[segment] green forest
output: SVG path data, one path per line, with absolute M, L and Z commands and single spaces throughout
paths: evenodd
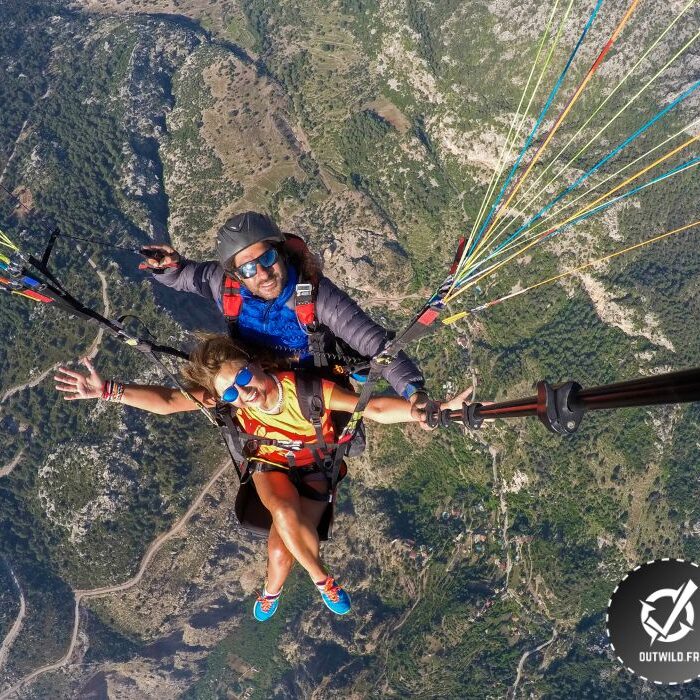
M 128 328 L 178 348 L 191 348 L 194 330 L 222 328 L 212 303 L 171 292 L 138 271 L 138 247 L 156 240 L 203 259 L 214 255 L 213 231 L 227 206 L 260 208 L 332 262 L 325 272 L 350 292 L 379 321 L 398 331 L 444 277 L 460 236 L 471 229 L 537 47 L 533 27 L 507 25 L 537 3 L 497 9 L 484 2 L 406 0 L 391 10 L 373 0 L 209 3 L 208 12 L 221 14 L 230 33 L 182 1 L 162 15 L 134 2 L 102 14 L 82 3 L 1 1 L 0 86 L 0 227 L 29 254 L 40 258 L 52 230 L 60 231 L 49 266 L 79 300 L 114 319 L 129 313 Z M 137 592 L 83 603 L 80 625 L 89 642 L 83 657 L 25 688 L 22 697 L 75 697 L 113 663 L 128 677 L 142 661 L 163 675 L 163 697 L 205 698 L 331 697 L 509 697 L 522 656 L 551 638 L 552 644 L 526 658 L 517 697 L 561 698 L 695 697 L 698 685 L 657 688 L 631 675 L 615 660 L 605 637 L 605 609 L 613 588 L 634 564 L 658 557 L 700 558 L 699 408 L 690 405 L 586 415 L 578 433 L 562 440 L 534 420 L 500 422 L 466 434 L 456 426 L 426 435 L 407 427 L 370 426 L 368 454 L 353 462 L 338 503 L 338 537 L 323 552 L 348 583 L 358 613 L 345 621 L 327 619 L 298 569 L 285 590 L 284 613 L 262 626 L 250 617 L 253 585 L 244 576 L 264 558 L 262 545 L 236 528 L 225 479 L 179 539 L 154 560 L 154 575 Z M 7 294 L 0 296 L 0 426 L 0 468 L 18 460 L 0 484 L 0 640 L 9 632 L 20 610 L 13 572 L 27 601 L 27 614 L 3 669 L 0 690 L 64 655 L 73 628 L 74 591 L 120 583 L 135 574 L 150 543 L 176 523 L 226 457 L 217 433 L 199 413 L 161 418 L 119 406 L 61 402 L 50 379 L 58 363 L 74 363 L 97 343 L 99 328 L 53 308 Z M 696 229 L 631 253 L 588 272 L 607 296 L 597 301 L 581 276 L 540 288 L 457 323 L 411 347 L 434 397 L 461 390 L 475 379 L 479 401 L 530 396 L 538 379 L 591 386 L 699 365 L 700 253 Z M 450 312 L 470 308 L 693 220 L 700 184 L 693 170 L 648 189 L 630 202 L 562 233 L 464 294 Z M 660 6 L 657 19 L 635 19 L 611 73 L 591 84 L 552 146 L 556 153 L 606 95 L 609 86 L 673 17 Z M 575 175 L 591 167 L 688 85 L 675 73 L 643 94 L 576 164 Z M 105 334 L 94 360 L 103 376 L 142 382 L 171 382 L 145 358 Z M 698 103 L 690 101 L 644 135 L 613 167 L 626 165 L 689 122 Z M 607 117 L 624 107 L 632 94 L 690 35 L 696 14 L 604 109 Z M 281 146 L 251 172 L 221 145 L 228 138 L 243 148 L 273 134 Z M 354 237 L 369 229 L 392 245 L 360 251 Z M 602 42 L 621 9 L 607 9 L 590 42 Z M 231 133 L 216 131 L 214 111 L 225 108 Z M 571 84 L 584 76 L 592 49 L 572 69 Z M 663 164 L 669 170 L 697 154 L 697 146 Z M 548 76 L 562 69 L 568 50 L 562 43 Z M 577 1 L 570 22 L 577 28 L 589 10 Z M 369 258 L 369 282 L 353 272 Z M 610 321 L 612 307 L 625 310 L 625 323 Z M 382 293 L 398 285 L 400 293 L 387 302 Z

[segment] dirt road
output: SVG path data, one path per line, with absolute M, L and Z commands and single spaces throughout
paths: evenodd
M 150 562 L 164 544 L 182 531 L 203 500 L 218 480 L 231 464 L 227 462 L 220 466 L 182 517 L 175 523 L 171 529 L 157 537 L 146 550 L 137 573 L 131 578 L 120 584 L 88 590 L 74 589 L 75 601 L 73 630 L 67 651 L 59 660 L 41 667 L 26 676 L 13 686 L 0 694 L 0 700 L 10 698 L 40 676 L 46 673 L 57 670 L 69 663 L 77 643 L 80 626 L 80 606 L 83 600 L 101 597 L 112 594 L 123 592 L 139 584 Z
M 16 620 L 0 646 L 0 670 L 5 666 L 9 652 L 15 640 L 21 631 L 26 613 L 26 603 L 24 595 L 18 580 L 12 568 L 7 565 L 19 594 L 20 602 L 20 608 Z

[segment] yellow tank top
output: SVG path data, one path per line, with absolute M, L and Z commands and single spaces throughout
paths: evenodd
M 297 395 L 297 388 L 294 372 L 274 372 L 280 383 L 283 394 L 281 412 L 275 415 L 268 414 L 251 407 L 239 409 L 236 416 L 245 432 L 257 436 L 280 440 L 300 440 L 305 443 L 316 443 L 317 439 L 313 425 L 302 414 Z M 336 439 L 331 417 L 331 413 L 328 408 L 334 383 L 324 379 L 321 381 L 325 409 L 321 420 L 322 432 L 327 443 L 333 443 Z M 287 451 L 277 446 L 261 444 L 251 458 L 277 465 L 288 465 Z M 292 452 L 297 466 L 307 466 L 314 463 L 314 457 L 308 448 Z

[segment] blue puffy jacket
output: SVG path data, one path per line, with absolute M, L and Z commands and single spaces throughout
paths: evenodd
M 301 352 L 302 356 L 308 355 L 308 337 L 298 320 L 292 304 L 294 292 L 298 279 L 298 274 L 292 266 L 288 266 L 287 271 L 288 280 L 280 295 L 275 300 L 267 301 L 253 295 L 245 286 L 241 285 L 240 292 L 243 302 L 237 324 L 238 333 L 242 340 L 250 342 L 255 345 L 276 348 L 286 355 L 292 351 Z M 216 299 L 218 306 L 221 311 L 221 299 Z

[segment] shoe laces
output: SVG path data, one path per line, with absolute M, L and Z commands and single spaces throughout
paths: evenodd
M 268 612 L 277 598 L 269 598 L 262 596 L 258 596 L 257 600 L 260 604 L 263 612 Z
M 335 583 L 335 581 L 332 577 L 328 577 L 324 586 L 323 593 L 329 597 L 332 602 L 337 603 L 339 599 L 338 592 L 342 589 L 339 585 Z

